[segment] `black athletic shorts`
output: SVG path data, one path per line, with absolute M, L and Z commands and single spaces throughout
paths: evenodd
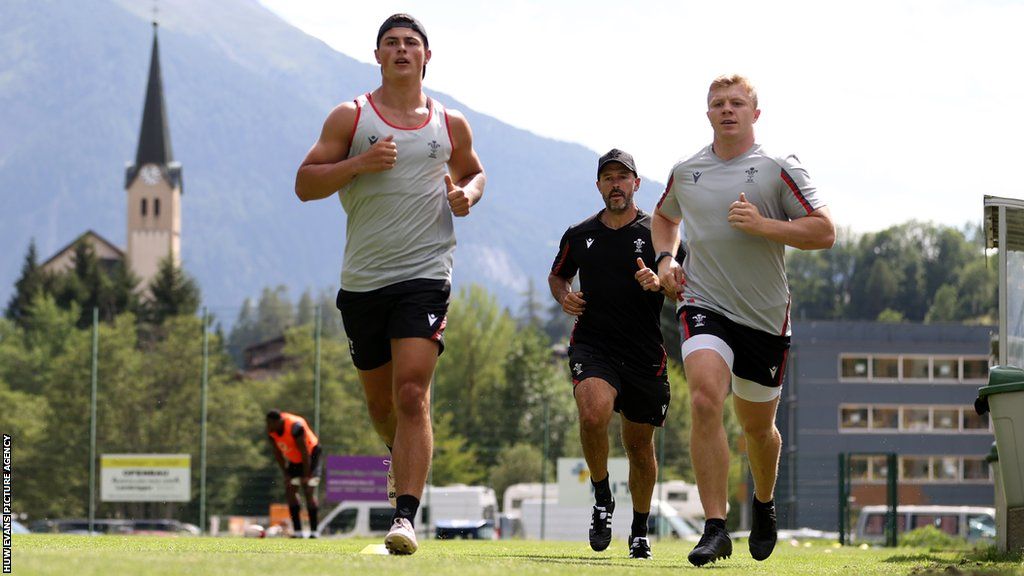
M 691 337 L 702 334 L 708 334 L 718 337 L 728 345 L 734 355 L 732 371 L 735 376 L 769 387 L 777 388 L 782 384 L 790 346 L 790 337 L 772 334 L 739 324 L 720 314 L 710 310 L 694 306 L 684 306 L 680 312 L 680 327 L 683 344 Z
M 670 390 L 665 363 L 656 369 L 646 365 L 630 364 L 587 345 L 577 343 L 570 346 L 568 352 L 568 360 L 574 387 L 584 379 L 595 377 L 606 381 L 618 392 L 614 403 L 614 410 L 632 422 L 660 427 L 664 422 L 670 401 Z
M 417 337 L 430 339 L 438 343 L 438 356 L 444 351 L 443 335 L 450 296 L 450 283 L 446 280 L 415 279 L 398 283 L 368 292 L 351 292 L 339 289 L 336 304 L 341 313 L 354 365 L 361 370 L 371 370 L 382 366 L 391 360 L 391 339 Z
M 318 443 L 313 449 L 310 456 L 311 466 L 311 477 L 316 478 L 320 478 L 322 471 L 321 448 Z M 299 477 L 303 476 L 303 466 L 301 462 L 296 463 L 292 462 L 288 462 L 286 470 L 289 477 Z

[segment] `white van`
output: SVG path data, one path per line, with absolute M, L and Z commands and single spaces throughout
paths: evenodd
M 414 524 L 419 533 L 433 536 L 438 523 L 450 527 L 454 521 L 456 527 L 471 523 L 494 529 L 497 513 L 497 499 L 492 488 L 481 486 L 454 485 L 443 487 L 426 486 Z M 394 509 L 385 501 L 348 501 L 340 503 L 322 518 L 317 528 L 322 536 L 349 537 L 383 536 L 390 530 Z M 489 536 L 491 531 L 485 531 Z
M 963 538 L 969 542 L 986 541 L 993 541 L 995 537 L 995 508 L 975 506 L 911 505 L 897 506 L 897 534 L 927 526 L 933 526 L 953 536 Z M 855 533 L 855 539 L 859 542 L 885 542 L 885 523 L 888 507 L 884 505 L 869 505 L 861 509 Z
M 688 483 L 682 480 L 669 480 L 664 482 L 656 483 L 653 492 L 653 498 L 663 501 L 676 510 L 681 517 L 690 523 L 697 522 L 703 527 L 703 509 L 696 485 Z M 548 483 L 542 494 L 542 483 L 519 483 L 508 487 L 503 496 L 502 515 L 508 518 L 516 533 L 521 532 L 521 512 L 522 502 L 527 499 L 539 499 L 543 497 L 557 502 L 559 497 L 558 483 Z
M 539 539 L 541 535 L 541 507 L 544 502 L 544 540 L 579 541 L 587 541 L 593 506 L 569 506 L 559 505 L 556 499 L 525 498 L 521 504 L 520 515 L 521 536 L 528 539 Z M 672 537 L 695 541 L 699 539 L 700 534 L 690 523 L 685 521 L 672 506 L 657 499 L 652 499 L 649 521 L 649 533 L 655 535 L 660 518 L 664 521 L 665 533 Z M 632 520 L 632 502 L 628 499 L 616 501 L 616 508 L 613 514 L 612 527 L 614 537 L 624 539 L 628 537 Z

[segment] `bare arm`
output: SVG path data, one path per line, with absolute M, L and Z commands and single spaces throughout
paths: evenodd
M 272 452 L 278 465 L 282 472 L 286 472 L 286 464 L 283 455 L 275 442 L 268 434 L 267 439 L 271 446 Z
M 453 110 L 447 110 L 448 122 L 451 133 L 453 150 L 448 165 L 450 177 L 446 177 L 449 204 L 454 215 L 459 217 L 468 215 L 471 207 L 481 200 L 486 182 L 486 177 L 482 164 L 473 147 L 472 131 L 468 122 L 462 114 Z
M 739 199 L 730 206 L 728 221 L 734 227 L 748 234 L 762 237 L 786 245 L 805 250 L 827 249 L 833 246 L 835 239 L 835 229 L 828 208 L 822 207 L 801 218 L 785 221 L 766 218 L 761 215 L 756 205 L 747 201 L 741 192 Z
M 583 313 L 586 303 L 581 292 L 573 292 L 572 289 L 571 279 L 566 279 L 556 274 L 550 273 L 548 279 L 550 291 L 555 300 L 560 304 L 564 312 L 573 316 L 578 316 Z
M 303 201 L 323 199 L 332 195 L 361 173 L 380 172 L 393 168 L 397 159 L 397 148 L 390 136 L 378 142 L 365 152 L 352 158 L 347 158 L 358 112 L 354 102 L 347 102 L 338 106 L 328 115 L 319 138 L 307 154 L 297 172 L 295 184 L 296 195 Z
M 651 234 L 655 253 L 669 252 L 676 255 L 680 242 L 679 226 L 680 220 L 667 216 L 657 208 L 652 218 Z M 661 289 L 668 297 L 678 299 L 682 286 L 685 281 L 682 269 L 674 257 L 665 257 L 658 264 L 657 271 Z
M 303 429 L 299 426 L 297 433 L 293 429 L 293 435 L 295 438 L 297 447 L 301 456 L 302 467 L 303 471 L 303 483 L 307 482 L 311 474 L 311 456 L 305 442 Z

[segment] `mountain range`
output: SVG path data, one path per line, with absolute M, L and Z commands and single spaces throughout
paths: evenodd
M 287 285 L 293 298 L 306 289 L 337 289 L 344 242 L 345 216 L 336 198 L 302 204 L 292 192 L 296 168 L 317 136 L 327 113 L 337 104 L 379 85 L 379 70 L 336 51 L 289 24 L 253 0 L 163 0 L 159 8 L 159 44 L 168 122 L 175 160 L 182 164 L 184 189 L 182 204 L 182 258 L 185 269 L 200 282 L 204 302 L 221 320 L 232 321 L 242 301 L 269 286 Z M 151 6 L 132 0 L 5 0 L 0 25 L 0 205 L 0 306 L 8 301 L 30 241 L 34 238 L 42 261 L 90 228 L 123 248 L 126 231 L 125 165 L 133 160 L 138 140 L 153 32 Z M 544 138 L 463 106 L 454 95 L 428 93 L 465 114 L 473 128 L 476 148 L 489 177 L 485 197 L 468 218 L 457 220 L 455 287 L 481 283 L 506 306 L 517 310 L 532 279 L 539 294 L 546 294 L 545 279 L 563 230 L 596 211 L 602 204 L 593 183 L 597 154 L 581 145 Z M 649 199 L 660 184 L 644 180 Z

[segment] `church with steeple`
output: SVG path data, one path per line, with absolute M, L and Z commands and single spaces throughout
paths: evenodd
M 180 266 L 181 220 L 181 202 L 183 189 L 182 166 L 173 157 L 160 65 L 157 25 L 154 21 L 151 58 L 141 126 L 134 162 L 128 164 L 125 173 L 125 189 L 127 193 L 127 246 L 123 250 L 90 229 L 85 232 L 41 265 L 42 269 L 49 272 L 62 272 L 74 266 L 74 247 L 80 241 L 89 241 L 101 262 L 108 264 L 119 261 L 125 262 L 133 273 L 140 279 L 139 290 L 145 292 L 157 272 L 161 260 L 170 256 L 176 266 Z

